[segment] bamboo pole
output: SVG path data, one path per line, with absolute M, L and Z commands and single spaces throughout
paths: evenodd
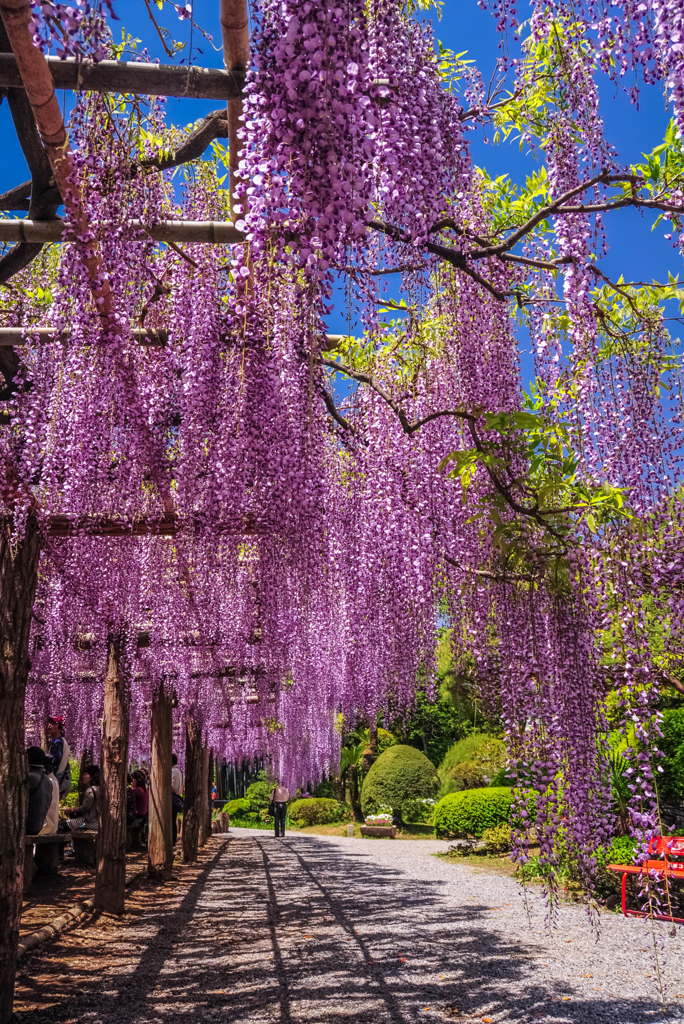
M 244 234 L 238 231 L 232 222 L 196 221 L 166 221 L 156 225 L 148 226 L 137 220 L 132 220 L 129 225 L 132 232 L 143 231 L 154 241 L 176 243 L 180 242 L 214 244 L 236 244 L 244 241 Z M 66 226 L 63 220 L 39 221 L 16 219 L 0 219 L 0 242 L 53 243 L 72 240 L 65 236 Z
M 243 81 L 250 62 L 248 13 L 246 0 L 220 0 L 220 20 L 221 24 L 225 67 L 230 74 Z M 235 191 L 239 178 L 239 164 L 242 146 L 237 133 L 242 124 L 240 119 L 243 112 L 243 99 L 239 96 L 227 101 L 228 122 L 230 211 L 234 221 L 245 214 L 243 209 L 240 213 L 234 211 Z
M 171 778 L 172 730 L 172 707 L 171 696 L 162 683 L 152 705 L 151 728 L 152 737 L 149 808 L 148 874 L 150 878 L 167 880 L 171 878 L 173 859 Z
M 90 63 L 70 58 L 64 59 L 48 56 L 46 60 L 55 89 L 142 95 L 160 95 L 184 98 L 196 98 L 229 101 L 238 97 L 242 92 L 244 77 L 237 70 L 231 73 L 223 69 L 135 63 L 104 60 L 97 63 Z M 14 54 L 0 52 L 0 88 L 23 88 L 24 84 Z

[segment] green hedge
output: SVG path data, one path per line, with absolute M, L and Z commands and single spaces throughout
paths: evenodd
M 317 825 L 331 824 L 343 820 L 347 815 L 348 811 L 344 804 L 339 804 L 336 800 L 328 798 L 308 798 L 295 801 L 289 806 L 289 817 L 293 823 L 302 827 Z
M 662 738 L 658 744 L 663 751 L 665 755 L 661 765 L 663 771 L 658 777 L 659 790 L 668 800 L 675 802 L 684 800 L 684 707 L 664 710 L 662 726 Z
M 226 803 L 223 808 L 223 811 L 227 813 L 232 817 L 239 817 L 250 812 L 251 808 L 250 801 L 244 798 L 238 798 Z
M 450 838 L 481 837 L 484 831 L 509 822 L 513 800 L 511 790 L 506 787 L 491 787 L 448 794 L 440 801 L 435 810 L 434 818 L 435 832 L 438 837 Z
M 422 752 L 411 746 L 400 744 L 395 744 L 386 750 L 371 767 L 364 781 L 361 796 L 361 804 L 364 815 L 377 813 L 380 809 L 389 807 L 396 812 L 400 812 L 404 804 L 413 799 L 433 797 L 439 782 L 435 767 Z

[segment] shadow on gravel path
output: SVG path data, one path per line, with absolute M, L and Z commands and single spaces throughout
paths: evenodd
M 682 1018 L 678 1008 L 664 1014 L 646 993 L 640 998 L 609 999 L 570 982 L 545 954 L 543 940 L 531 931 L 529 942 L 520 935 L 520 923 L 507 935 L 501 921 L 491 925 L 491 905 L 455 898 L 453 883 L 416 868 L 391 867 L 374 859 L 372 843 L 361 851 L 311 837 L 279 840 L 260 836 L 213 837 L 198 866 L 179 869 L 177 879 L 163 887 L 147 886 L 135 893 L 125 919 L 104 919 L 66 934 L 21 961 L 18 1021 L 22 1024 L 157 1024 L 163 1022 L 246 1024 L 388 1024 L 452 1020 L 638 1024 Z

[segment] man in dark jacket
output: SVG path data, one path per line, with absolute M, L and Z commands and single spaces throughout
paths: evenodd
M 27 751 L 29 770 L 29 794 L 27 815 L 25 825 L 25 833 L 29 836 L 38 835 L 42 829 L 52 801 L 52 786 L 44 770 L 45 755 L 40 747 L 32 746 Z

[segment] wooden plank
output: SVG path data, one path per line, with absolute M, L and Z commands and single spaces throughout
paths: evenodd
M 221 69 L 194 67 L 188 68 L 176 66 L 105 60 L 98 63 L 79 62 L 74 58 L 61 59 L 52 55 L 47 61 L 56 89 L 143 95 L 160 95 L 182 98 L 196 98 L 227 101 L 242 97 L 245 75 L 237 69 L 231 72 Z M 23 84 L 14 55 L 9 53 L 0 53 L 0 87 L 22 88 Z

